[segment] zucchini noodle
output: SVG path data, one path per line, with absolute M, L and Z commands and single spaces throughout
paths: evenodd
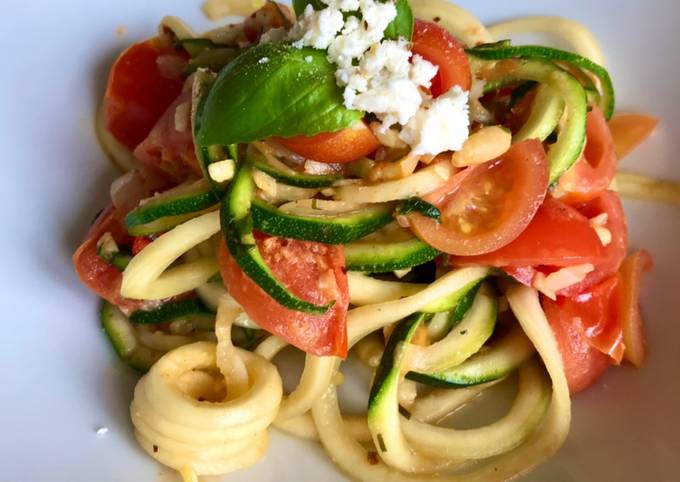
M 97 110 L 96 116 L 95 131 L 100 145 L 106 154 L 118 169 L 123 172 L 131 171 L 140 167 L 140 163 L 129 149 L 117 140 L 109 131 L 106 127 L 105 115 L 103 101 Z
M 497 40 L 506 39 L 514 35 L 529 33 L 541 33 L 555 36 L 562 39 L 568 43 L 574 51 L 600 65 L 604 65 L 604 56 L 596 38 L 585 26 L 578 22 L 570 19 L 554 16 L 530 16 L 497 23 L 488 27 L 488 33 Z
M 680 204 L 680 182 L 658 179 L 641 174 L 627 171 L 619 171 L 615 178 L 615 188 L 620 195 L 641 200 L 658 201 L 673 204 Z
M 196 288 L 206 283 L 208 279 L 218 271 L 217 263 L 214 258 L 206 258 L 189 262 L 173 268 L 166 269 L 184 253 L 209 238 L 220 230 L 219 212 L 213 211 L 183 223 L 158 238 L 131 260 L 124 272 L 121 288 L 122 296 L 134 299 L 161 299 L 177 295 Z
M 452 33 L 468 46 L 474 46 L 478 44 L 491 42 L 493 38 L 482 23 L 473 15 L 464 9 L 456 5 L 445 0 L 410 0 L 410 4 L 414 13 L 414 17 L 430 21 L 434 21 Z

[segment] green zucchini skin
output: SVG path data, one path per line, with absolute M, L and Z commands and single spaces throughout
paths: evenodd
M 488 350 L 479 352 L 461 364 L 448 370 L 431 373 L 408 372 L 406 378 L 438 388 L 458 388 L 485 383 L 503 378 L 517 369 L 535 353 L 534 346 L 522 331 L 521 327 L 516 326 L 500 340 L 491 344 Z
M 427 217 L 433 218 L 439 222 L 441 219 L 441 212 L 437 207 L 426 201 L 418 197 L 412 197 L 405 200 L 396 210 L 397 214 L 405 215 L 413 212 L 417 212 Z
M 408 343 L 412 338 L 419 326 L 428 319 L 429 315 L 421 312 L 417 312 L 398 323 L 394 330 L 388 339 L 380 362 L 376 370 L 373 383 L 370 390 L 368 408 L 368 417 L 369 419 L 378 415 L 384 403 L 389 403 L 389 397 L 385 394 L 390 390 L 395 388 L 394 385 L 399 383 L 400 371 L 403 355 L 403 350 L 400 357 L 398 347 L 404 343 Z
M 548 47 L 531 45 L 513 46 L 508 43 L 504 44 L 484 44 L 467 50 L 468 54 L 480 59 L 489 60 L 500 60 L 516 58 L 529 59 L 539 59 L 556 62 L 565 62 L 596 76 L 600 82 L 602 91 L 599 96 L 599 102 L 606 119 L 610 119 L 615 109 L 615 92 L 611 78 L 608 72 L 605 68 L 586 58 L 575 53 Z M 587 84 L 586 89 L 591 87 Z
M 103 301 L 100 313 L 100 323 L 108 339 L 119 358 L 134 369 L 143 373 L 149 370 L 154 363 L 164 354 L 162 352 L 143 346 L 137 341 L 135 329 L 128 319 L 116 306 L 105 301 Z
M 267 174 L 279 182 L 286 185 L 304 188 L 320 188 L 332 186 L 337 181 L 343 178 L 339 175 L 316 175 L 299 172 L 294 172 L 292 168 L 287 172 L 277 168 L 271 164 L 259 153 L 251 153 L 248 158 L 255 168 Z
M 220 209 L 221 229 L 228 249 L 234 259 L 245 274 L 249 277 L 270 296 L 283 306 L 290 309 L 315 314 L 322 314 L 332 307 L 334 302 L 324 305 L 318 305 L 302 300 L 287 289 L 275 276 L 263 259 L 257 247 L 253 234 L 253 219 L 251 215 L 252 202 L 255 190 L 252 175 L 252 167 L 248 164 L 244 164 L 237 171 L 222 200 Z
M 349 243 L 344 246 L 346 264 L 347 270 L 377 273 L 384 273 L 419 266 L 432 260 L 438 256 L 440 252 L 417 238 L 391 243 Z
M 321 215 L 317 217 L 303 216 L 285 212 L 259 199 L 253 199 L 251 209 L 254 228 L 267 234 L 289 238 L 319 242 L 327 244 L 345 244 L 361 238 L 375 231 L 392 222 L 392 208 L 391 204 L 374 205 L 353 213 Z
M 129 318 L 132 323 L 137 324 L 157 324 L 168 323 L 180 319 L 192 320 L 193 319 L 211 319 L 214 321 L 215 316 L 199 299 L 186 299 L 188 300 L 171 301 L 151 310 L 139 310 L 132 313 Z
M 550 86 L 565 102 L 565 122 L 558 135 L 555 143 L 548 147 L 549 175 L 550 184 L 554 184 L 564 172 L 572 166 L 580 157 L 585 144 L 586 132 L 587 98 L 583 86 L 570 74 L 551 62 L 543 59 L 527 59 L 508 56 L 507 60 L 515 61 L 505 69 L 495 69 L 497 60 L 484 60 L 494 52 L 500 52 L 505 56 L 508 49 L 482 49 L 478 51 L 469 48 L 468 52 L 473 70 L 485 72 L 485 79 L 493 82 L 501 79 L 505 81 L 534 81 Z
M 182 185 L 164 192 L 148 200 L 126 215 L 124 222 L 129 233 L 134 236 L 143 236 L 169 230 L 206 210 L 216 206 L 216 201 L 208 185 L 203 179 L 192 184 Z

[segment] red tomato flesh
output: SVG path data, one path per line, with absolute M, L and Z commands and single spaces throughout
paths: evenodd
M 72 258 L 76 272 L 83 283 L 92 291 L 102 298 L 119 307 L 124 313 L 128 314 L 148 305 L 148 301 L 126 299 L 119 294 L 122 281 L 122 272 L 102 259 L 97 253 L 97 242 L 104 233 L 109 232 L 118 244 L 129 244 L 130 238 L 121 221 L 120 213 L 110 205 L 98 217 L 90 229 L 85 240 L 76 251 Z
M 162 56 L 176 57 L 180 60 L 185 58 L 183 53 L 169 47 L 159 47 L 157 39 L 151 39 L 131 46 L 118 57 L 110 71 L 104 101 L 106 127 L 117 140 L 131 149 L 138 145 L 148 134 L 161 115 L 181 92 L 183 81 L 182 76 L 172 77 L 164 76 L 158 66 L 158 59 Z
M 617 113 L 609 120 L 609 126 L 614 140 L 617 157 L 620 161 L 649 137 L 653 133 L 657 126 L 659 121 L 657 118 L 644 114 L 638 113 Z
M 548 184 L 548 167 L 545 153 L 539 140 L 528 140 L 513 145 L 499 160 L 492 161 L 476 168 L 454 187 L 453 191 L 436 204 L 441 212 L 441 223 L 431 218 L 414 213 L 408 215 L 411 229 L 419 238 L 443 252 L 456 255 L 467 256 L 483 254 L 499 249 L 516 239 L 527 226 L 543 202 Z
M 346 317 L 349 301 L 347 278 L 345 270 L 344 249 L 339 245 L 332 246 L 319 243 L 274 237 L 258 234 L 256 238 L 257 245 L 265 261 L 279 281 L 298 297 L 316 304 L 336 303 L 323 315 L 310 314 L 285 308 L 267 294 L 243 272 L 228 251 L 224 242 L 220 243 L 219 256 L 220 271 L 227 290 L 254 321 L 264 329 L 278 336 L 307 353 L 319 356 L 335 356 L 346 357 L 347 349 Z
M 451 262 L 455 265 L 481 265 L 520 268 L 530 266 L 549 265 L 562 267 L 586 263 L 595 263 L 602 257 L 603 249 L 600 240 L 586 217 L 573 208 L 550 196 L 546 196 L 545 200 L 525 230 L 512 242 L 498 250 L 483 255 L 467 257 L 452 257 Z
M 435 23 L 416 19 L 412 39 L 412 51 L 414 55 L 419 55 L 430 62 L 438 66 L 438 73 L 432 81 L 431 90 L 432 95 L 436 97 L 450 90 L 454 85 L 458 85 L 464 90 L 470 90 L 472 79 L 469 62 L 463 46 L 454 36 L 445 29 Z
M 543 296 L 542 301 L 543 308 L 555 336 L 562 358 L 569 389 L 572 395 L 582 391 L 593 385 L 605 372 L 609 364 L 609 357 L 596 349 L 590 344 L 585 335 L 585 331 L 580 318 L 571 316 L 557 303 Z
M 591 201 L 607 190 L 615 175 L 617 162 L 614 139 L 600 107 L 595 107 L 587 116 L 587 139 L 585 149 L 581 158 L 559 178 L 558 188 L 561 193 L 560 198 L 564 201 L 572 204 Z
M 637 367 L 641 366 L 644 360 L 646 352 L 646 339 L 639 305 L 640 289 L 642 274 L 651 268 L 653 263 L 648 251 L 642 250 L 629 255 L 624 261 L 620 269 L 620 275 L 622 280 L 620 302 L 621 300 L 620 312 L 623 335 L 623 341 L 625 345 L 624 359 Z
M 274 140 L 291 151 L 308 159 L 328 163 L 348 163 L 369 155 L 381 145 L 373 133 L 364 122 L 359 122 L 353 126 L 333 133 L 323 133 L 313 136 L 298 136 L 287 138 L 275 137 Z

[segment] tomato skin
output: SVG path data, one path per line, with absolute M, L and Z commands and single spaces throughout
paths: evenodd
M 299 155 L 319 162 L 332 163 L 348 163 L 369 155 L 379 147 L 381 143 L 363 121 L 349 128 L 331 133 L 322 133 L 312 136 L 296 136 L 288 138 L 275 137 L 273 139 L 284 147 Z
M 538 140 L 528 140 L 513 145 L 500 159 L 482 165 L 467 175 L 454 188 L 452 192 L 436 204 L 442 214 L 441 223 L 431 218 L 415 213 L 407 215 L 412 230 L 420 239 L 443 252 L 463 256 L 481 255 L 496 250 L 516 239 L 527 226 L 543 202 L 548 184 L 548 167 L 545 151 Z M 466 171 L 462 171 L 454 176 L 462 176 Z
M 331 246 L 317 243 L 273 237 L 257 234 L 256 241 L 264 260 L 278 279 L 295 294 L 305 300 L 319 304 L 335 301 L 334 305 L 323 315 L 314 315 L 285 308 L 267 294 L 243 272 L 227 250 L 225 243 L 221 241 L 218 256 L 221 274 L 228 291 L 252 319 L 262 327 L 304 351 L 319 356 L 334 356 L 347 357 L 346 317 L 349 301 L 347 278 L 344 266 L 344 250 L 342 246 Z M 326 283 L 325 288 L 319 283 Z
M 450 90 L 454 85 L 458 85 L 464 90 L 470 90 L 472 78 L 469 62 L 463 46 L 458 40 L 445 29 L 435 23 L 416 19 L 414 24 L 412 52 L 420 56 L 439 67 L 437 75 L 432 81 L 431 90 L 432 95 L 436 97 Z
M 120 54 L 110 71 L 104 101 L 106 127 L 117 140 L 131 149 L 138 145 L 148 134 L 161 115 L 181 92 L 183 79 L 164 77 L 158 67 L 157 60 L 161 55 L 176 56 L 181 59 L 186 55 L 169 47 L 160 47 L 157 39 L 153 38 L 133 45 Z
M 612 191 L 605 191 L 596 199 L 577 207 L 580 212 L 590 219 L 602 213 L 607 213 L 608 219 L 604 226 L 610 231 L 612 237 L 611 242 L 605 246 L 601 258 L 594 265 L 595 270 L 587 274 L 585 280 L 557 292 L 558 295 L 571 296 L 582 292 L 597 284 L 616 273 L 619 269 L 627 253 L 627 227 L 623 207 L 617 194 Z
M 609 120 L 609 127 L 614 141 L 617 158 L 621 160 L 649 137 L 655 130 L 659 122 L 657 118 L 645 114 L 637 113 L 617 113 Z
M 527 268 L 532 266 L 547 265 L 562 267 L 586 263 L 595 263 L 603 256 L 603 249 L 600 240 L 586 217 L 573 208 L 548 195 L 525 230 L 512 242 L 495 251 L 477 256 L 465 257 L 451 257 L 451 263 L 458 266 L 473 265 L 483 265 L 506 268 L 510 267 L 515 268 L 516 278 L 530 285 L 531 283 Z
M 624 261 L 620 270 L 621 283 L 620 310 L 623 338 L 625 346 L 624 359 L 637 367 L 642 366 L 646 353 L 646 339 L 639 303 L 641 279 L 644 272 L 652 268 L 652 259 L 649 253 L 643 249 L 628 256 Z
M 587 114 L 587 139 L 585 149 L 581 158 L 559 178 L 558 190 L 561 194 L 560 198 L 565 202 L 573 204 L 591 201 L 596 198 L 609 187 L 616 173 L 617 160 L 614 140 L 606 120 L 600 108 L 596 106 Z
M 176 122 L 177 110 L 185 106 L 190 106 L 191 98 L 191 92 L 187 91 L 178 96 L 161 115 L 147 136 L 134 150 L 134 155 L 148 168 L 159 173 L 166 178 L 176 183 L 182 182 L 192 175 L 202 176 L 202 172 L 195 153 L 189 108 L 184 109 L 185 127 L 182 131 L 177 130 Z
M 542 305 L 556 339 L 562 358 L 569 389 L 572 395 L 582 391 L 593 385 L 605 372 L 609 364 L 609 357 L 591 346 L 586 338 L 580 318 L 571 316 L 556 302 L 542 296 Z
M 72 259 L 76 272 L 83 283 L 92 291 L 102 298 L 119 307 L 124 313 L 128 314 L 136 310 L 141 309 L 150 303 L 146 301 L 125 299 L 120 294 L 120 288 L 122 281 L 122 272 L 102 259 L 97 253 L 97 243 L 100 237 L 107 232 L 110 232 L 115 241 L 120 244 L 127 244 L 131 241 L 121 221 L 121 214 L 110 205 L 99 215 L 89 230 L 85 240 L 74 253 Z
M 140 252 L 153 241 L 151 238 L 143 236 L 135 236 L 132 241 L 132 245 L 131 250 L 134 257 Z

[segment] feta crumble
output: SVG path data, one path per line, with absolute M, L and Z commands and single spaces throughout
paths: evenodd
M 402 140 L 412 146 L 412 153 L 420 155 L 425 154 L 436 154 L 446 151 L 456 151 L 462 148 L 469 135 L 469 123 L 468 92 L 463 91 L 459 86 L 455 86 L 446 93 L 435 99 L 428 99 L 423 106 L 404 126 L 400 134 Z
M 303 15 L 299 18 L 293 26 L 290 32 L 290 37 L 297 40 L 293 41 L 293 46 L 300 48 L 307 46 L 322 50 L 328 48 L 338 32 L 343 28 L 344 22 L 342 11 L 330 7 L 319 11 L 315 11 L 311 4 L 308 4 L 304 11 Z

